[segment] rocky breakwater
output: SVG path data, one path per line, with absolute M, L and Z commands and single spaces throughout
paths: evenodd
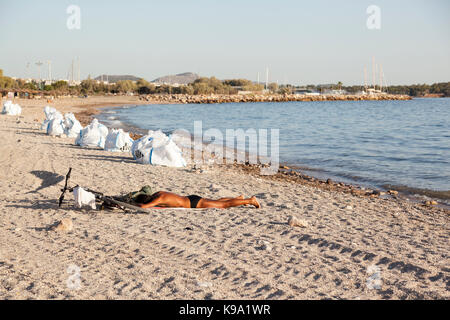
M 316 96 L 308 95 L 286 94 L 288 95 L 272 94 L 223 95 L 219 94 L 209 95 L 195 95 L 173 94 L 156 94 L 152 95 L 142 95 L 139 99 L 155 103 L 166 103 L 189 104 L 204 104 L 227 103 L 263 102 L 280 102 L 303 101 L 351 101 L 374 100 L 411 100 L 411 96 L 405 95 L 379 94 L 380 95 L 318 95 Z

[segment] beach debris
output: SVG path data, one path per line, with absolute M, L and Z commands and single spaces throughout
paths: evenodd
M 353 210 L 353 207 L 349 205 L 348 205 L 344 208 L 347 210 Z
M 85 190 L 81 187 L 78 186 L 73 189 L 73 193 L 76 207 L 81 208 L 84 206 L 88 206 L 93 209 L 95 210 L 96 209 L 96 205 L 95 201 L 96 199 L 95 194 L 92 193 Z
M 107 135 L 109 131 L 107 127 L 103 124 L 99 123 L 97 119 L 93 119 L 91 123 L 87 127 L 80 131 L 76 140 L 74 144 L 84 147 L 97 147 L 104 148 Z
M 424 201 L 424 204 L 428 206 L 433 206 L 438 204 L 437 201 L 431 200 L 426 200 L 428 201 Z
M 68 218 L 63 218 L 65 219 L 60 220 L 50 227 L 50 230 L 60 232 L 68 231 L 72 231 L 73 229 L 73 224 L 72 220 Z
M 148 134 L 133 143 L 131 150 L 131 152 L 134 158 L 138 163 L 155 165 L 159 165 L 171 167 L 185 167 L 187 163 L 185 159 L 183 158 L 181 149 L 177 146 L 173 140 L 166 135 L 161 130 L 155 131 L 149 130 Z
M 367 194 L 371 196 L 375 196 L 378 197 L 386 194 L 386 192 L 383 192 L 379 190 L 368 190 Z
M 125 132 L 121 129 L 111 129 L 108 134 L 106 138 L 106 140 L 104 148 L 106 151 L 117 152 L 130 152 L 131 148 L 133 144 L 134 140 L 131 138 L 129 133 Z
M 2 112 L 0 113 L 7 115 L 17 116 L 21 114 L 22 110 L 22 109 L 19 104 L 13 104 L 11 100 L 7 100 L 9 101 L 4 102 Z
M 387 193 L 394 196 L 397 196 L 399 192 L 395 190 L 388 190 Z
M 293 216 L 290 216 L 288 219 L 288 225 L 292 227 L 300 227 L 304 228 L 308 227 L 308 222 L 304 220 L 299 219 Z

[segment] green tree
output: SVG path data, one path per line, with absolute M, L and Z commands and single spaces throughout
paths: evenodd
M 52 85 L 56 91 L 57 90 L 65 91 L 67 90 L 69 86 L 68 87 L 68 82 L 66 81 L 59 80 L 61 81 L 58 81 L 52 84 Z
M 281 87 L 278 91 L 278 93 L 283 94 L 290 94 L 292 93 L 292 89 L 290 87 L 285 86 Z
M 87 79 L 82 81 L 80 87 L 81 85 L 81 91 L 84 93 L 92 93 L 93 91 L 94 86 L 95 82 L 94 80 L 90 79 L 90 77 Z
M 271 83 L 268 85 L 268 89 L 272 92 L 274 93 L 278 91 L 278 87 L 279 87 L 277 83 Z
M 136 91 L 137 88 L 135 83 L 132 82 L 134 81 L 128 80 L 121 80 L 116 83 L 116 90 L 121 93 L 124 93 Z

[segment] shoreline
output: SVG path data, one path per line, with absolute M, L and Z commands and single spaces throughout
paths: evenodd
M 126 155 L 93 148 L 81 148 L 74 145 L 74 139 L 48 136 L 39 129 L 43 118 L 43 104 L 24 104 L 21 117 L 0 115 L 0 126 L 3 138 L 0 155 L 0 245 L 2 249 L 0 268 L 0 299 L 194 299 L 280 299 L 284 300 L 311 299 L 449 299 L 450 270 L 447 264 L 450 218 L 449 211 L 440 208 L 411 203 L 396 195 L 387 198 L 363 195 L 367 190 L 353 190 L 349 187 L 311 181 L 308 177 L 295 175 L 287 169 L 274 176 L 259 176 L 257 167 L 230 164 L 221 166 L 209 165 L 176 168 L 140 165 Z M 69 167 L 73 168 L 71 182 L 108 195 L 125 194 L 150 184 L 154 190 L 165 190 L 183 195 L 196 194 L 213 199 L 241 195 L 255 195 L 261 204 L 261 208 L 240 207 L 223 210 L 213 209 L 202 211 L 166 209 L 143 214 L 126 214 L 120 211 L 97 211 L 75 208 L 72 196 L 68 194 L 62 207 L 58 208 L 58 199 Z M 379 268 L 382 282 L 379 290 L 367 287 L 368 272 L 374 265 Z M 74 264 L 80 272 L 81 288 L 75 291 L 66 283 Z M 79 100 L 52 105 L 62 112 L 78 111 Z M 48 227 L 65 218 L 73 223 L 71 230 L 55 231 Z M 302 228 L 287 224 L 291 215 L 305 222 Z M 91 101 L 109 106 L 111 101 Z
M 298 181 L 315 181 L 317 186 L 321 186 L 325 184 L 331 184 L 346 192 L 368 196 L 389 197 L 397 192 L 402 198 L 415 203 L 424 204 L 428 201 L 438 201 L 437 206 L 445 209 L 450 210 L 450 190 L 444 191 L 437 191 L 429 189 L 422 189 L 409 186 L 392 185 L 378 186 L 369 182 L 365 183 L 360 183 L 334 175 L 319 168 L 309 168 L 299 164 L 293 164 L 285 162 L 280 162 L 280 168 L 283 176 L 296 175 L 303 177 Z M 105 118 L 110 114 L 109 111 L 131 108 L 139 106 L 139 105 L 117 105 L 115 106 L 103 106 L 99 107 L 96 113 L 108 127 L 121 128 L 130 133 L 134 140 L 146 134 L 147 129 L 137 127 L 120 119 L 108 120 Z M 113 121 L 118 121 L 122 124 L 119 126 L 112 126 Z M 249 167 L 253 166 L 243 163 L 239 163 L 238 166 Z M 325 172 L 322 174 L 314 175 L 314 171 Z M 152 102 L 147 105 L 156 104 L 158 102 Z M 223 158 L 225 164 L 228 160 Z M 94 115 L 91 115 L 91 121 Z M 113 117 L 115 113 L 111 113 Z M 146 103 L 140 105 L 146 105 Z

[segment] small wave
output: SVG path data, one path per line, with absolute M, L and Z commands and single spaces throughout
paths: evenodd
M 420 195 L 428 197 L 433 198 L 444 200 L 450 200 L 450 190 L 442 191 L 426 189 L 417 188 L 400 185 L 399 186 L 395 185 L 391 185 L 387 184 L 388 185 L 383 185 L 382 187 L 388 190 L 391 189 L 396 190 L 400 192 L 409 194 L 414 195 Z

